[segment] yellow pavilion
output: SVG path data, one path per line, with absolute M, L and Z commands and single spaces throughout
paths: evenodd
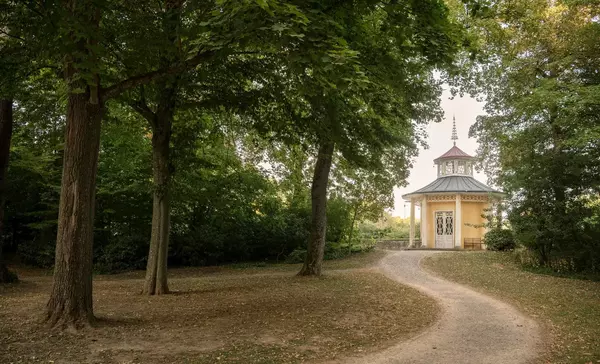
M 448 249 L 485 249 L 483 238 L 486 231 L 485 224 L 486 220 L 484 216 L 489 213 L 491 205 L 503 198 L 504 194 L 476 180 L 473 176 L 473 170 L 475 158 L 469 155 L 456 146 L 457 134 L 454 122 L 452 137 L 454 147 L 433 161 L 437 167 L 437 179 L 426 186 L 413 192 L 402 196 L 405 200 L 410 202 L 410 230 L 409 247 Z M 420 206 L 421 212 L 420 227 L 420 240 L 415 240 L 415 206 Z

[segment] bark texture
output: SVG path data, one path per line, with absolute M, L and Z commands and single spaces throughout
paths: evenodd
M 51 293 L 47 306 L 46 319 L 51 326 L 76 329 L 91 325 L 93 321 L 92 288 L 93 232 L 94 223 L 96 178 L 99 150 L 101 122 L 104 109 L 100 95 L 99 78 L 95 75 L 95 85 L 82 80 L 81 74 L 86 71 L 78 70 L 77 65 L 86 62 L 97 62 L 90 49 L 94 41 L 80 38 L 73 31 L 72 38 L 75 50 L 65 57 L 64 73 L 69 89 L 67 105 L 63 167 L 55 258 L 54 277 Z M 74 17 L 85 19 L 89 26 L 97 28 L 100 20 L 100 12 L 92 2 L 71 0 L 64 3 Z
M 6 176 L 9 160 L 10 147 L 13 125 L 13 116 L 12 112 L 13 102 L 11 99 L 0 99 L 0 283 L 8 283 L 16 280 L 16 275 L 7 269 L 3 256 L 3 241 L 2 236 L 4 220 L 4 213 L 6 181 Z
M 152 139 L 153 155 L 153 182 L 154 186 L 153 203 L 152 232 L 143 293 L 149 295 L 169 293 L 167 278 L 167 265 L 170 223 L 170 202 L 169 198 L 171 174 L 169 156 L 173 114 L 173 102 L 168 105 L 160 104 L 161 109 L 154 115 L 154 120 L 151 124 L 153 131 Z M 164 89 L 166 98 L 172 98 L 174 90 Z
M 91 102 L 89 93 L 69 94 L 68 104 L 61 192 L 58 221 L 58 228 L 53 285 L 51 295 L 47 305 L 47 319 L 51 326 L 71 327 L 78 328 L 91 324 L 93 320 L 92 293 L 92 274 L 94 210 L 97 165 L 98 161 L 102 108 L 100 104 Z
M 322 264 L 324 252 L 327 220 L 326 214 L 327 196 L 327 189 L 334 148 L 334 143 L 326 142 L 320 145 L 314 172 L 311 191 L 311 197 L 312 211 L 310 236 L 308 244 L 306 259 L 302 268 L 298 275 L 305 276 L 320 276 L 322 271 Z

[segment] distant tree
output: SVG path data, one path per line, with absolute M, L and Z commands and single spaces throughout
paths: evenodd
M 554 260 L 566 259 L 574 269 L 597 269 L 600 260 L 600 228 L 592 217 L 598 213 L 591 201 L 600 191 L 600 149 L 598 144 L 600 119 L 600 78 L 598 71 L 600 60 L 598 49 L 600 5 L 593 2 L 553 1 L 498 1 L 491 7 L 486 18 L 473 23 L 471 29 L 480 34 L 480 55 L 471 69 L 472 85 L 486 95 L 486 116 L 481 116 L 469 132 L 481 143 L 478 152 L 482 159 L 481 165 L 494 182 L 510 195 L 508 217 L 518 240 L 535 252 L 543 265 L 552 266 Z
M 382 217 L 385 209 L 393 207 L 394 202 L 393 197 L 393 189 L 398 180 L 393 170 L 393 166 L 384 167 L 376 171 L 352 167 L 346 160 L 341 160 L 334 173 L 332 190 L 340 192 L 348 201 L 351 208 L 351 222 L 347 237 L 349 243 L 351 244 L 354 237 L 354 233 L 357 223 L 364 220 L 377 221 Z
M 0 283 L 10 282 L 15 280 L 16 276 L 8 270 L 5 264 L 3 254 L 3 247 L 2 234 L 4 218 L 5 191 L 6 189 L 6 173 L 8 165 L 13 123 L 13 99 L 0 99 Z
M 6 198 L 7 183 L 6 176 L 10 158 L 10 147 L 12 138 L 14 121 L 13 112 L 15 97 L 20 92 L 26 78 L 31 74 L 46 66 L 39 63 L 30 61 L 30 56 L 39 50 L 39 40 L 28 43 L 21 36 L 20 27 L 24 27 L 31 31 L 36 28 L 29 24 L 22 25 L 25 13 L 23 5 L 15 4 L 0 4 L 0 52 L 1 56 L 0 63 L 0 119 L 0 282 L 15 280 L 16 276 L 7 270 L 3 257 L 3 248 L 2 233 L 4 221 L 4 209 Z
M 310 107 L 302 125 L 307 125 L 303 133 L 318 149 L 311 192 L 312 204 L 312 221 L 307 257 L 299 275 L 320 275 L 325 243 L 327 189 L 334 151 L 338 150 L 344 158 L 357 167 L 377 171 L 392 168 L 395 181 L 402 183 L 411 158 L 415 153 L 419 134 L 413 124 L 439 119 L 441 113 L 437 99 L 440 93 L 439 83 L 434 80 L 432 70 L 450 66 L 458 46 L 459 30 L 450 18 L 448 10 L 442 1 L 429 1 L 415 4 L 409 2 L 393 3 L 370 2 L 359 5 L 345 3 L 330 6 L 328 12 L 338 25 L 337 29 L 344 29 L 340 43 L 346 46 L 345 55 L 352 60 L 347 67 L 331 70 L 326 66 L 313 69 L 313 76 L 300 78 L 300 95 Z M 319 84 L 319 73 L 329 74 L 328 83 Z
M 166 273 L 169 235 L 169 195 L 173 164 L 170 160 L 171 137 L 174 120 L 178 118 L 178 111 L 183 108 L 192 108 L 201 113 L 206 109 L 243 113 L 261 98 L 275 98 L 272 81 L 277 78 L 277 69 L 290 53 L 306 53 L 325 43 L 321 38 L 311 41 L 302 38 L 311 9 L 276 1 L 240 3 L 184 2 L 170 0 L 150 14 L 159 14 L 160 32 L 164 46 L 156 56 L 150 51 L 144 64 L 149 69 L 170 67 L 180 62 L 184 54 L 198 48 L 210 48 L 217 44 L 220 51 L 193 71 L 163 78 L 149 87 L 140 88 L 138 99 L 130 103 L 150 124 L 152 130 L 154 199 L 153 225 L 144 292 L 148 294 L 159 294 L 168 292 L 167 277 Z M 126 57 L 137 63 L 141 55 L 136 51 Z M 235 23 L 231 22 L 232 13 L 236 18 Z M 188 34 L 196 34 L 192 39 Z

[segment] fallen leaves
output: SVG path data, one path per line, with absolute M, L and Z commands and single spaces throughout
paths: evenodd
M 38 321 L 47 298 L 49 277 L 30 276 L 23 286 L 11 288 L 0 297 L 0 362 L 150 363 L 294 363 L 321 361 L 376 350 L 408 337 L 433 323 L 438 309 L 433 300 L 411 288 L 402 286 L 373 271 L 364 269 L 346 270 L 369 264 L 373 258 L 360 258 L 354 261 L 338 262 L 333 265 L 345 270 L 331 272 L 322 279 L 307 279 L 293 276 L 294 269 L 284 266 L 266 268 L 173 270 L 170 284 L 175 294 L 150 297 L 135 294 L 141 285 L 140 273 L 98 277 L 94 283 L 94 305 L 99 324 L 97 328 L 77 335 L 59 334 L 50 335 Z

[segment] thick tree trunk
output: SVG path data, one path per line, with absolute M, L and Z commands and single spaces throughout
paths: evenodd
M 11 99 L 0 99 L 0 283 L 8 283 L 16 280 L 16 275 L 8 270 L 5 264 L 3 256 L 3 241 L 2 237 L 4 218 L 4 207 L 6 196 L 5 192 L 6 186 L 6 174 L 9 162 L 10 145 L 11 141 L 13 125 L 13 116 L 12 112 L 13 102 Z
M 91 324 L 93 320 L 92 293 L 92 276 L 94 209 L 96 177 L 99 149 L 101 121 L 103 108 L 98 99 L 92 96 L 89 91 L 84 93 L 69 93 L 68 100 L 63 169 L 59 210 L 54 275 L 52 290 L 47 306 L 47 319 L 50 325 L 76 329 Z
M 73 329 L 77 329 L 91 325 L 94 321 L 92 299 L 93 230 L 94 224 L 96 179 L 99 150 L 101 122 L 104 110 L 104 104 L 100 94 L 99 75 L 90 74 L 88 69 L 79 69 L 81 64 L 98 62 L 90 46 L 97 44 L 97 40 L 81 38 L 77 30 L 69 29 L 69 35 L 74 49 L 65 55 L 64 75 L 68 90 L 63 167 L 60 197 L 53 283 L 49 300 L 46 307 L 46 319 L 50 326 Z M 96 29 L 100 26 L 101 10 L 92 1 L 67 0 L 63 3 L 72 17 L 87 22 L 90 28 Z
M 148 295 L 159 294 L 165 294 L 169 292 L 167 280 L 167 265 L 170 222 L 170 215 L 169 192 L 171 175 L 169 165 L 169 148 L 172 120 L 172 111 L 168 111 L 168 115 L 157 113 L 154 124 L 152 140 L 153 152 L 153 162 L 154 196 L 151 240 L 143 293 Z
M 305 276 L 321 276 L 322 264 L 324 252 L 327 220 L 326 216 L 327 194 L 327 189 L 334 148 L 334 144 L 330 142 L 325 142 L 320 145 L 314 172 L 311 193 L 312 212 L 311 223 L 311 230 L 308 245 L 306 259 L 302 268 L 298 275 Z

